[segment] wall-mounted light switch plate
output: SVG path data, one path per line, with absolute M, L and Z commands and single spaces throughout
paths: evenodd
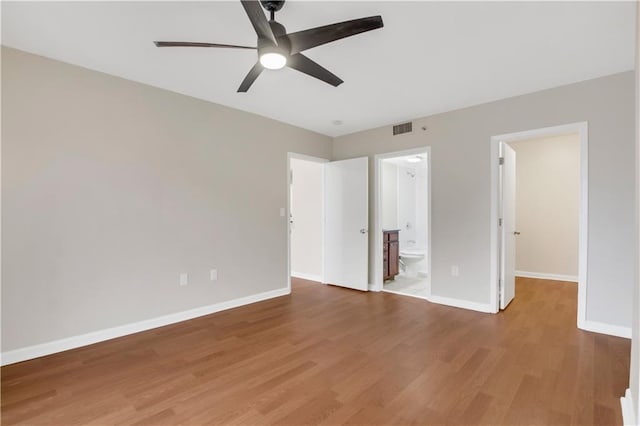
M 210 280 L 213 281 L 217 281 L 218 277 L 218 273 L 217 269 L 211 269 L 210 272 Z
M 188 283 L 188 273 L 181 273 L 179 276 L 179 285 L 182 286 L 186 286 Z

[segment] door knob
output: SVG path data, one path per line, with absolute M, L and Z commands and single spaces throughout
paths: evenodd
M 361 234 L 365 234 L 367 233 L 367 229 L 366 228 L 362 228 L 361 230 L 360 228 L 360 232 Z
M 522 234 L 518 231 L 514 231 L 513 234 L 516 235 L 516 236 Z

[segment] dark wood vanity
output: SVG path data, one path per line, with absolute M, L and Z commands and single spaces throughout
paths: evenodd
M 394 279 L 399 272 L 399 243 L 398 238 L 399 230 L 383 230 L 383 281 Z

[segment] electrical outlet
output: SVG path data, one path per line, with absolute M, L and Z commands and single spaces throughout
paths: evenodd
M 217 269 L 211 269 L 210 272 L 210 280 L 213 281 L 217 281 L 218 277 L 218 273 Z
M 460 276 L 459 275 L 459 267 L 456 265 L 452 265 L 451 270 L 451 276 L 456 277 Z
M 179 285 L 182 286 L 186 286 L 188 283 L 188 273 L 181 273 L 179 276 Z

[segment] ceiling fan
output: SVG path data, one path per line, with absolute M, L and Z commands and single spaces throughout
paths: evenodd
M 241 83 L 238 92 L 246 92 L 265 68 L 275 70 L 280 69 L 286 66 L 321 80 L 336 87 L 344 81 L 300 52 L 305 50 L 351 36 L 383 27 L 383 22 L 381 16 L 372 16 L 328 25 L 287 34 L 285 27 L 275 20 L 275 12 L 279 11 L 284 5 L 285 1 L 261 0 L 262 1 L 240 0 L 258 36 L 257 47 L 197 42 L 153 41 L 157 47 L 205 47 L 251 49 L 257 49 L 258 60 Z M 271 14 L 268 22 L 260 4 Z

